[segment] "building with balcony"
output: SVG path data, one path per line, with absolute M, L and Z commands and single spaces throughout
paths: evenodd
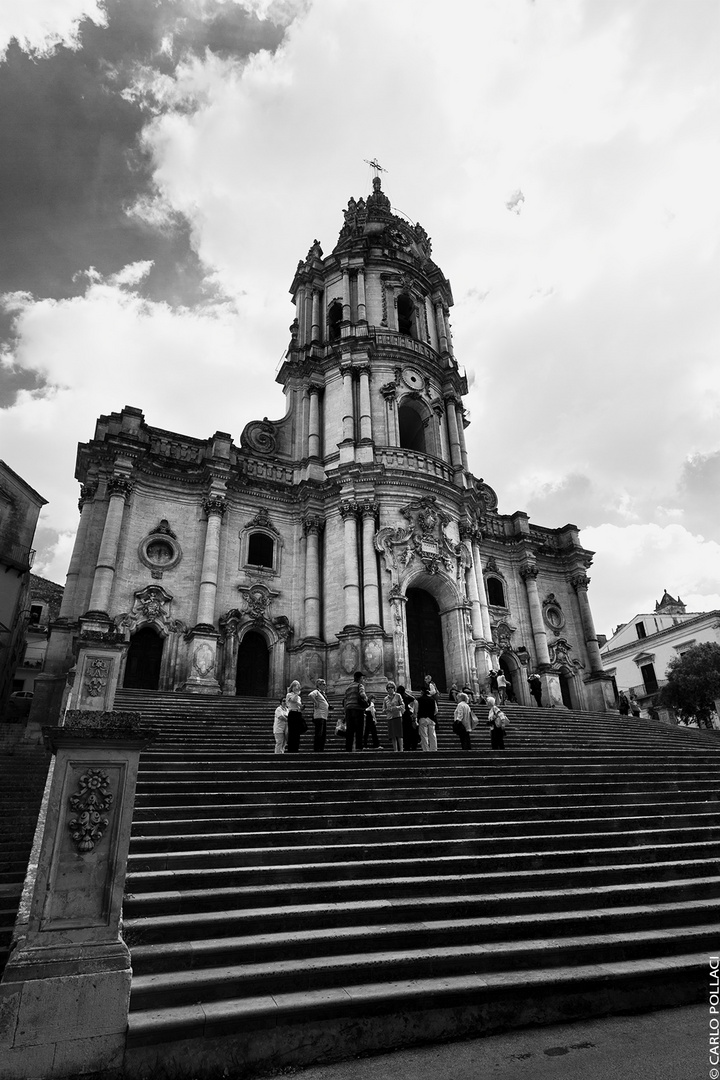
M 215 694 L 280 695 L 294 677 L 307 687 L 321 675 L 339 693 L 360 668 L 372 690 L 382 690 L 388 677 L 417 689 L 428 672 L 442 690 L 454 682 L 482 689 L 492 668 L 503 668 L 519 701 L 530 702 L 526 676 L 533 667 L 543 678 L 546 703 L 604 710 L 613 700 L 603 667 L 587 594 L 592 553 L 583 548 L 574 525 L 553 529 L 535 526 L 525 513 L 500 514 L 495 490 L 471 471 L 465 440 L 467 380 L 454 351 L 448 315 L 453 302 L 450 283 L 434 260 L 426 230 L 394 212 L 377 176 L 369 197 L 349 200 L 339 238 L 328 256 L 316 239 L 295 271 L 290 291 L 295 308 L 290 343 L 276 377 L 286 397 L 284 417 L 247 422 L 237 443 L 224 430 L 202 439 L 153 427 L 135 406 L 99 417 L 93 438 L 78 449 L 81 515 L 59 620 L 53 626 L 45 674 L 47 695 L 58 705 L 69 667 L 78 673 L 68 698 L 72 707 L 88 708 L 109 685 Z
M 616 694 L 623 690 L 630 698 L 635 697 L 644 714 L 655 715 L 659 688 L 665 683 L 665 674 L 670 661 L 693 646 L 707 642 L 720 643 L 720 610 L 690 614 L 680 598 L 673 598 L 666 590 L 661 600 L 657 602 L 653 612 L 637 614 L 628 622 L 617 627 L 613 634 L 600 649 L 606 672 L 613 678 Z
M 4 462 L 0 460 L 0 717 L 4 717 L 13 685 L 15 671 L 22 657 L 25 646 L 25 627 L 29 618 L 30 572 L 35 553 L 32 546 L 39 513 L 46 500 Z
M 44 671 L 50 625 L 59 615 L 64 590 L 62 586 L 34 574 L 30 574 L 25 623 L 24 646 L 12 680 L 12 692 L 30 693 L 34 691 L 37 677 Z

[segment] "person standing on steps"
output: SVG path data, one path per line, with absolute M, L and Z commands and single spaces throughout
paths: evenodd
M 346 726 L 346 739 L 345 748 L 347 752 L 353 752 L 353 741 L 357 751 L 362 751 L 363 743 L 364 715 L 369 703 L 363 682 L 362 672 L 356 671 L 353 677 L 353 682 L 344 693 L 343 706 L 345 712 Z
M 387 718 L 389 735 L 393 751 L 399 752 L 403 750 L 402 728 L 402 717 L 405 707 L 404 699 L 398 692 L 394 682 L 388 682 L 386 689 L 387 694 L 384 700 L 383 710 Z
M 494 697 L 487 697 L 487 703 L 489 707 L 488 720 L 488 725 L 491 730 L 491 750 L 505 750 L 505 732 L 507 723 L 507 719 L 504 712 L 497 706 Z
M 540 707 L 542 706 L 542 683 L 540 677 L 536 672 L 532 672 L 527 679 L 530 689 L 530 691 L 535 700 L 537 705 Z
M 489 685 L 491 694 L 496 696 L 498 691 L 498 671 L 492 668 L 489 673 Z
M 288 712 L 285 702 L 285 698 L 281 698 L 278 706 L 275 711 L 274 715 L 273 732 L 275 740 L 275 754 L 281 754 L 286 752 L 288 728 Z
M 403 685 L 398 685 L 397 690 L 403 700 L 405 705 L 402 717 L 403 747 L 404 751 L 417 751 L 420 746 L 420 738 L 416 716 L 417 700 L 413 695 L 408 693 Z
M 327 697 L 327 689 L 325 680 L 317 679 L 315 688 L 308 696 L 313 706 L 314 740 L 313 748 L 315 752 L 324 751 L 327 737 L 327 725 L 330 707 Z
M 437 751 L 436 722 L 438 707 L 437 703 L 438 691 L 430 675 L 426 675 L 418 704 L 417 714 L 422 747 L 423 751 Z
M 294 680 L 288 688 L 285 701 L 288 711 L 288 722 L 287 753 L 299 753 L 300 745 L 300 736 L 307 728 L 302 712 L 301 685 L 298 680 Z
M 629 701 L 630 710 L 633 716 L 634 717 L 639 718 L 641 714 L 640 706 L 635 695 L 631 693 Z
M 501 669 L 497 674 L 496 678 L 497 684 L 497 693 L 499 702 L 501 705 L 507 703 L 507 680 L 504 673 Z
M 363 749 L 380 749 L 380 742 L 377 728 L 376 715 L 376 709 L 375 700 L 373 695 L 369 695 L 369 702 L 364 715 L 364 726 Z
M 460 740 L 461 750 L 466 751 L 471 751 L 471 744 L 470 733 L 473 727 L 473 716 L 467 696 L 464 692 L 460 692 L 458 696 L 458 702 L 453 719 L 453 729 Z
M 629 701 L 623 690 L 619 692 L 618 700 L 619 712 L 621 716 L 628 716 L 630 707 Z

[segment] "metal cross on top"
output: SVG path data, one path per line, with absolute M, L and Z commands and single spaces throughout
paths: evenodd
M 373 168 L 375 175 L 376 179 L 378 177 L 378 173 L 383 172 L 387 172 L 387 170 L 381 166 L 378 162 L 376 158 L 371 159 L 373 160 L 365 159 L 363 160 L 369 165 Z

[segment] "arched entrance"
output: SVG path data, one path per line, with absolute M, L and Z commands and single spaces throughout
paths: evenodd
M 517 679 L 517 667 L 509 662 L 505 655 L 500 655 L 498 662 L 507 680 L 507 695 L 510 702 L 521 703 L 522 697 Z
M 569 671 L 565 668 L 561 668 L 559 676 L 560 689 L 563 703 L 569 710 L 575 708 L 575 704 L 573 700 L 573 684 L 572 680 L 569 676 Z
M 256 631 L 248 631 L 239 643 L 236 680 L 236 694 L 242 694 L 256 696 L 267 696 L 269 688 L 269 650 L 264 636 Z
M 439 606 L 434 598 L 425 590 L 418 588 L 409 588 L 407 592 L 406 621 L 407 625 L 409 664 L 411 686 L 418 690 L 422 686 L 425 674 L 431 674 L 439 690 L 444 692 L 447 688 L 442 627 Z
M 127 657 L 123 684 L 124 688 L 158 690 L 164 643 L 163 637 L 152 627 L 146 626 L 134 633 L 131 638 Z

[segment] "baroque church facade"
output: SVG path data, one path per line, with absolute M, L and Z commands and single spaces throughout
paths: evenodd
M 522 512 L 500 515 L 495 490 L 471 473 L 465 442 L 467 381 L 454 355 L 448 315 L 453 302 L 450 284 L 434 260 L 426 230 L 394 213 L 377 176 L 367 199 L 350 199 L 337 243 L 327 257 L 316 240 L 298 265 L 290 290 L 296 310 L 289 347 L 277 376 L 287 399 L 284 418 L 248 422 L 238 442 L 221 430 L 205 440 L 150 427 L 139 409 L 130 407 L 98 419 L 93 439 L 79 446 L 76 475 L 81 484 L 80 521 L 59 618 L 53 626 L 39 707 L 108 708 L 117 686 L 216 694 L 252 694 L 277 698 L 295 677 L 307 688 L 322 675 L 333 692 L 342 692 L 356 670 L 363 670 L 370 689 L 381 690 L 388 678 L 417 689 L 429 672 L 442 690 L 454 683 L 484 689 L 490 669 L 504 669 L 520 702 L 529 702 L 527 675 L 535 669 L 543 679 L 545 703 L 602 710 L 612 707 L 612 689 L 603 667 L 588 599 L 590 553 L 581 546 L 576 527 L 538 528 Z

